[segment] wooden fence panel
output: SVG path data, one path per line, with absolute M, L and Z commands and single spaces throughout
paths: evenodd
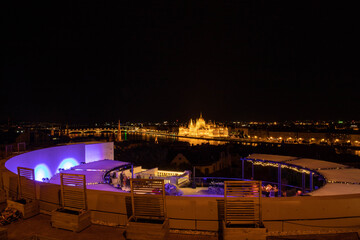
M 164 180 L 154 179 L 131 179 L 131 190 L 132 206 L 133 216 L 136 218 L 162 219 L 166 219 L 165 196 Z
M 19 195 L 20 199 L 36 199 L 36 184 L 35 180 L 34 169 L 27 168 L 21 167 L 17 167 L 18 173 L 18 181 Z
M 66 209 L 74 210 L 78 210 L 82 209 L 87 210 L 86 188 L 86 184 L 85 175 L 78 174 L 74 174 L 60 173 L 61 183 L 61 191 L 62 207 Z
M 236 224 L 254 224 L 258 226 L 262 223 L 261 210 L 261 181 L 225 181 L 224 186 L 224 212 L 225 222 L 227 225 Z

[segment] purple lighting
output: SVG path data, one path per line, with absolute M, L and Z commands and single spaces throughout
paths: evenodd
M 39 164 L 35 167 L 34 171 L 35 175 L 35 180 L 40 181 L 42 181 L 43 178 L 49 178 L 49 180 L 52 176 L 52 175 L 47 165 L 45 164 Z
M 72 158 L 67 158 L 63 160 L 59 165 L 57 169 L 56 173 L 59 173 L 59 169 L 62 169 L 66 170 L 70 169 L 75 166 L 79 165 L 78 161 L 76 159 Z
M 45 178 L 50 178 L 54 175 L 59 172 L 59 168 L 65 169 L 69 169 L 80 164 L 80 162 L 90 162 L 93 160 L 92 155 L 96 156 L 96 160 L 109 159 L 113 159 L 113 142 L 105 142 L 107 143 L 85 144 L 79 144 L 59 146 L 41 149 L 17 155 L 11 158 L 5 162 L 5 167 L 10 171 L 17 174 L 17 167 L 24 167 L 34 169 L 35 173 L 35 180 L 41 181 Z

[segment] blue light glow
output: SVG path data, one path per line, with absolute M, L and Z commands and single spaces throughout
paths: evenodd
M 35 180 L 40 181 L 42 181 L 43 178 L 48 178 L 50 179 L 52 175 L 47 165 L 45 164 L 39 164 L 35 167 L 34 171 L 35 175 Z
M 59 168 L 66 170 L 78 165 L 79 165 L 78 161 L 73 158 L 67 158 L 63 160 L 59 165 L 56 172 L 59 173 Z

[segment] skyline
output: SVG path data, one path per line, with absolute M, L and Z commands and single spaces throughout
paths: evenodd
M 1 101 L 1 121 L 45 121 L 78 122 L 113 121 L 120 119 L 127 121 L 150 121 L 177 120 L 184 122 L 202 112 L 205 118 L 220 121 L 274 121 L 315 119 L 322 120 L 360 120 L 360 104 L 356 22 L 349 6 L 314 3 L 310 5 L 277 5 L 264 2 L 257 5 L 250 2 L 230 2 L 226 4 L 198 3 L 169 3 L 162 5 L 146 3 L 140 7 L 130 2 L 122 2 L 115 5 L 85 3 L 81 4 L 29 3 L 21 9 L 8 3 L 5 15 L 5 43 L 2 85 L 0 89 Z
M 269 127 L 281 129 L 282 128 L 300 128 L 304 129 L 309 128 L 342 130 L 346 129 L 355 131 L 359 131 L 360 120 L 330 120 L 326 121 L 322 120 L 297 120 L 291 121 L 287 120 L 283 121 L 219 121 L 211 119 L 205 119 L 203 118 L 206 124 L 220 124 L 220 126 L 254 127 Z M 84 127 L 107 128 L 118 128 L 119 121 L 105 121 L 107 120 L 88 122 L 71 122 L 49 121 L 14 121 L 8 118 L 8 122 L 0 122 L 0 127 L 34 127 L 34 126 L 46 128 L 51 127 L 57 127 L 61 126 L 66 127 L 78 127 L 82 128 Z M 143 127 L 150 126 L 156 126 L 171 127 L 169 126 L 187 127 L 192 122 L 196 122 L 199 118 L 191 118 L 185 121 L 173 120 L 154 121 L 156 122 L 146 121 L 139 121 L 135 122 L 129 121 L 121 121 L 121 126 L 139 126 Z

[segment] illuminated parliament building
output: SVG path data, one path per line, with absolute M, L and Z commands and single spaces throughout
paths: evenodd
M 205 121 L 202 117 L 200 113 L 200 117 L 196 120 L 195 125 L 191 119 L 189 124 L 188 127 L 179 127 L 179 135 L 181 136 L 202 137 L 228 137 L 228 130 L 226 127 L 222 127 L 218 126 L 210 121 L 207 124 Z

